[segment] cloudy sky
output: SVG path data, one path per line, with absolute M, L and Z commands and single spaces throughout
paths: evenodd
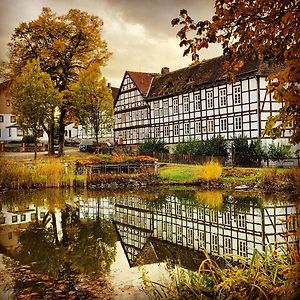
M 205 19 L 210 18 L 214 10 L 214 0 L 0 0 L 0 59 L 6 59 L 7 44 L 14 29 L 21 22 L 27 22 L 36 18 L 41 12 L 42 7 L 49 7 L 59 15 L 67 13 L 69 9 L 76 8 L 101 17 L 104 22 L 103 33 L 103 38 L 108 42 L 109 50 L 114 53 L 103 72 L 109 82 L 118 87 L 126 70 L 148 72 L 159 72 L 163 66 L 168 66 L 171 71 L 186 66 L 191 63 L 191 57 L 182 57 L 183 49 L 178 46 L 179 40 L 175 37 L 179 27 L 172 28 L 170 21 L 179 15 L 179 9 L 186 8 L 194 19 Z M 221 54 L 221 49 L 216 45 L 200 53 L 201 58 L 210 58 Z

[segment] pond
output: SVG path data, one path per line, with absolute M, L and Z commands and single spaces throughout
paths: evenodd
M 87 295 L 79 295 L 79 289 L 71 288 L 76 284 L 81 284 L 82 289 L 92 289 L 100 283 L 109 294 L 99 298 L 132 299 L 147 298 L 140 289 L 141 285 L 141 265 L 152 280 L 162 280 L 165 261 L 171 260 L 190 270 L 197 270 L 204 256 L 203 249 L 212 255 L 223 254 L 234 254 L 250 258 L 255 250 L 262 251 L 271 245 L 277 246 L 293 239 L 289 233 L 296 231 L 297 221 L 297 203 L 285 195 L 262 195 L 254 192 L 202 191 L 192 187 L 160 189 L 143 191 L 120 191 L 110 192 L 51 189 L 15 192 L 0 194 L 0 247 L 3 254 L 1 268 L 13 269 L 9 257 L 20 263 L 14 274 L 21 274 L 6 292 L 2 283 L 2 294 L 13 300 L 14 295 L 24 294 L 24 288 L 35 299 L 50 299 L 67 287 L 69 295 L 74 296 L 75 290 L 78 299 L 86 299 Z M 50 294 L 46 292 L 47 284 L 40 284 L 42 275 L 47 277 L 48 282 L 57 280 L 56 290 Z M 24 274 L 29 274 L 28 268 L 39 275 L 29 278 L 26 286 Z

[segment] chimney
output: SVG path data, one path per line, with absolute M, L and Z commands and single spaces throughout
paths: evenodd
M 163 67 L 161 70 L 161 74 L 164 75 L 168 74 L 170 70 L 169 69 L 168 67 Z
M 110 88 L 111 88 L 111 83 L 107 83 L 107 87 Z

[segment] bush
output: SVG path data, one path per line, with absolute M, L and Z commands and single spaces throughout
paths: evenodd
M 238 136 L 240 137 L 235 137 L 233 141 L 233 155 L 234 163 L 235 165 L 246 166 L 260 166 L 263 159 L 267 157 L 267 152 L 265 148 L 264 148 L 260 139 L 252 140 L 248 143 L 248 138 L 243 136 Z
M 273 161 L 278 161 L 290 158 L 292 157 L 291 149 L 291 145 L 287 145 L 278 143 L 277 144 L 276 146 L 275 143 L 273 143 L 269 145 L 268 153 L 268 157 Z
M 206 164 L 197 166 L 196 171 L 196 175 L 198 179 L 203 180 L 208 182 L 211 181 L 216 180 L 220 178 L 222 174 L 222 167 L 219 162 L 211 161 L 207 163 Z
M 176 145 L 174 153 L 178 154 L 185 154 L 198 155 L 213 156 L 228 157 L 228 143 L 223 137 L 219 136 L 215 137 L 210 138 L 212 139 L 206 140 L 190 140 L 186 142 L 181 142 Z
M 153 152 L 158 153 L 165 153 L 169 152 L 167 147 L 164 141 L 157 139 L 146 139 L 139 147 L 139 153 L 143 155 L 152 155 Z

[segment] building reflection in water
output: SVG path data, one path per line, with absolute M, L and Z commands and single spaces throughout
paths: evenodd
M 297 225 L 297 205 L 291 202 L 277 201 L 264 201 L 258 197 L 252 197 L 247 194 L 224 195 L 220 192 L 178 191 L 169 191 L 161 194 L 158 201 L 145 201 L 141 195 L 132 193 L 122 194 L 117 197 L 112 195 L 74 196 L 73 206 L 79 220 L 112 219 L 130 266 L 153 263 L 171 259 L 179 260 L 182 265 L 190 269 L 197 269 L 203 257 L 203 249 L 212 254 L 235 254 L 246 257 L 250 257 L 255 249 L 262 251 L 269 245 L 279 245 L 295 239 L 290 233 L 295 232 Z M 62 225 L 61 209 L 52 208 L 50 215 L 47 205 L 30 203 L 17 206 L 2 204 L 0 216 L 0 245 L 7 250 L 13 250 L 17 245 L 19 232 L 25 229 L 31 222 L 43 221 L 46 226 L 53 226 L 54 218 L 59 241 L 61 239 Z
M 296 238 L 289 234 L 295 232 L 297 224 L 297 208 L 295 204 L 283 202 L 275 204 L 271 202 L 263 204 L 258 198 L 225 196 L 224 201 L 219 208 L 208 204 L 210 199 L 205 199 L 206 196 L 210 197 L 209 192 L 203 192 L 201 197 L 201 191 L 197 201 L 188 201 L 174 195 L 166 196 L 164 202 L 159 206 L 152 206 L 133 196 L 117 200 L 115 204 L 115 211 L 114 220 L 121 240 L 131 266 L 141 263 L 152 263 L 162 261 L 168 258 L 180 260 L 181 264 L 190 269 L 198 269 L 204 250 L 211 254 L 233 254 L 245 257 L 251 257 L 255 249 L 262 251 L 269 245 L 278 246 Z

